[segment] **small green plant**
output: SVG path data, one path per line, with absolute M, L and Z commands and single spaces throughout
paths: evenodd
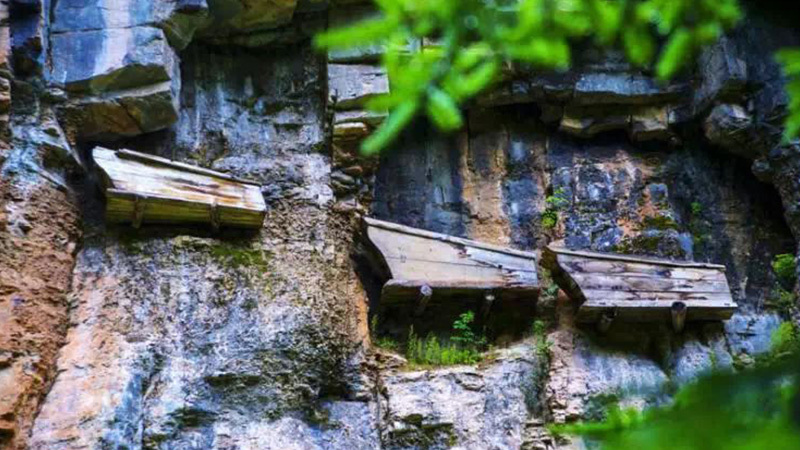
M 486 343 L 485 337 L 477 335 L 472 329 L 471 325 L 474 321 L 475 317 L 474 312 L 470 311 L 461 314 L 459 317 L 453 324 L 453 328 L 454 334 L 451 338 L 452 341 L 464 347 L 483 347 Z
M 771 341 L 770 350 L 763 354 L 756 356 L 755 361 L 756 366 L 761 367 L 769 367 L 787 359 L 793 355 L 796 357 L 800 355 L 800 327 L 796 324 L 788 321 L 780 324 L 778 328 L 774 330 L 771 336 Z
M 785 290 L 792 290 L 797 278 L 797 265 L 795 257 L 793 254 L 780 254 L 775 256 L 772 262 L 772 268 L 779 282 Z
M 664 215 L 660 215 L 656 216 L 650 216 L 643 218 L 642 229 L 668 230 L 673 229 L 678 229 L 678 224 L 671 217 Z
M 486 347 L 486 338 L 474 332 L 471 325 L 475 317 L 473 312 L 469 311 L 460 315 L 453 325 L 454 334 L 447 341 L 442 341 L 430 332 L 424 339 L 417 336 L 412 325 L 409 331 L 406 352 L 406 356 L 411 366 L 441 366 L 463 364 L 476 364 L 482 360 L 481 351 Z
M 378 335 L 378 328 L 379 320 L 377 314 L 372 317 L 370 321 L 370 331 L 371 341 L 374 346 L 383 349 L 391 351 L 398 351 L 399 345 L 396 340 L 392 339 L 391 337 Z
M 705 244 L 711 242 L 711 227 L 707 220 L 703 217 L 704 209 L 703 205 L 699 202 L 695 201 L 690 204 L 691 216 L 688 226 L 692 236 L 694 251 L 697 253 L 703 246 Z
M 536 356 L 547 360 L 551 357 L 552 343 L 548 341 L 546 336 L 547 328 L 546 322 L 539 320 L 535 320 L 531 327 L 531 331 L 534 342 L 534 352 Z
M 791 291 L 784 289 L 780 283 L 776 283 L 772 291 L 766 301 L 766 306 L 773 308 L 782 314 L 787 315 L 796 307 L 797 300 L 795 294 Z
M 559 187 L 553 193 L 553 195 L 547 196 L 545 199 L 546 208 L 541 217 L 541 223 L 543 228 L 548 229 L 554 229 L 558 222 L 559 216 L 559 212 L 569 204 L 569 201 L 566 197 L 564 189 Z
M 783 322 L 773 333 L 771 337 L 771 347 L 770 351 L 775 359 L 781 359 L 792 354 L 800 353 L 800 327 L 796 324 L 792 322 Z

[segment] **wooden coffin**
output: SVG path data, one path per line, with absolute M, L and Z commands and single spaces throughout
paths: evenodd
M 237 179 L 225 174 L 154 156 L 127 150 L 111 150 L 103 148 L 94 148 L 93 156 L 104 184 L 107 201 L 106 214 L 108 222 L 129 223 L 138 228 L 142 223 L 206 223 L 216 229 L 222 226 L 260 228 L 267 210 L 258 183 Z
M 571 298 L 582 302 L 578 311 L 578 322 L 592 322 L 616 320 L 631 321 L 672 321 L 676 329 L 681 329 L 683 320 L 724 320 L 730 318 L 737 306 L 732 298 L 723 265 L 689 262 L 682 262 L 636 256 L 568 250 L 562 246 L 552 244 L 545 249 L 542 263 L 551 270 L 557 283 Z
M 365 218 L 368 238 L 377 249 L 388 267 L 390 278 L 384 285 L 381 298 L 384 303 L 410 297 L 429 297 L 437 292 L 452 295 L 482 292 L 489 298 L 498 295 L 513 297 L 524 297 L 534 299 L 538 292 L 537 253 L 520 251 L 369 218 Z

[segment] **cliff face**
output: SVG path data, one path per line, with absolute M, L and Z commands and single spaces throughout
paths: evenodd
M 777 282 L 769 264 L 777 253 L 794 253 L 800 232 L 800 146 L 779 144 L 780 122 L 786 104 L 780 73 L 769 53 L 777 47 L 798 44 L 798 34 L 778 19 L 756 15 L 700 57 L 690 75 L 665 87 L 630 69 L 614 55 L 586 49 L 572 72 L 555 76 L 517 73 L 469 107 L 467 128 L 453 136 L 439 136 L 420 122 L 377 160 L 358 156 L 357 143 L 381 119 L 359 110 L 358 100 L 389 88 L 374 60 L 380 48 L 321 55 L 312 50 L 308 37 L 317 30 L 365 15 L 364 6 L 312 0 L 148 0 L 12 0 L 0 4 L 0 447 L 12 449 L 422 449 L 540 449 L 581 446 L 580 442 L 557 441 L 545 432 L 545 424 L 594 417 L 609 398 L 640 406 L 666 401 L 674 387 L 712 369 L 744 367 L 768 348 L 772 331 L 789 316 L 768 304 Z M 360 256 L 359 218 L 366 214 L 404 224 L 531 251 L 563 237 L 570 247 L 723 263 L 739 310 L 727 323 L 691 324 L 678 336 L 665 326 L 615 324 L 605 336 L 573 323 L 573 309 L 550 293 L 540 297 L 534 317 L 550 322 L 551 357 L 534 352 L 533 342 L 493 330 L 502 347 L 488 363 L 426 371 L 406 371 L 399 358 L 370 347 L 367 314 L 377 309 L 376 283 Z M 99 144 L 162 156 L 259 181 L 269 209 L 263 227 L 255 232 L 164 226 L 127 227 L 107 225 L 90 151 Z M 449 327 L 452 316 L 425 319 Z M 565 199 L 555 211 L 547 197 Z

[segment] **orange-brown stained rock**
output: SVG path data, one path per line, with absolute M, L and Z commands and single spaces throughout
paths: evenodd
M 75 251 L 80 232 L 77 209 L 66 193 L 49 184 L 38 185 L 32 191 L 22 192 L 10 181 L 0 179 L 0 449 L 25 449 L 27 438 L 40 403 L 54 379 L 57 353 L 63 342 L 68 323 L 68 308 L 66 296 L 70 283 Z
M 486 130 L 474 137 L 469 137 L 464 134 L 460 135 L 460 169 L 463 181 L 462 196 L 471 214 L 468 234 L 472 239 L 497 245 L 508 245 L 510 240 L 508 218 L 503 209 L 503 180 L 506 175 L 505 167 L 506 163 L 504 149 L 508 144 L 508 134 L 503 127 L 495 127 L 498 129 Z

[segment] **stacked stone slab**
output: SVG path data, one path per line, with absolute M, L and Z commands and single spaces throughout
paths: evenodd
M 376 165 L 375 158 L 363 157 L 360 153 L 360 144 L 384 118 L 385 114 L 371 112 L 365 109 L 364 102 L 376 96 L 390 92 L 388 77 L 379 62 L 383 49 L 379 44 L 356 49 L 340 50 L 331 50 L 328 54 L 328 96 L 333 116 L 332 121 L 332 145 L 333 159 L 332 186 L 338 201 L 337 208 L 344 210 L 364 210 L 365 205 L 369 204 Z M 329 27 L 344 26 L 369 17 L 376 12 L 370 4 L 356 4 L 331 8 L 329 15 Z

